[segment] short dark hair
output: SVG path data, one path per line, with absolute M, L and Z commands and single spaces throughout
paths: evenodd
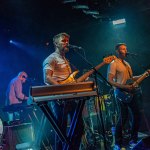
M 58 34 L 53 37 L 53 43 L 55 43 L 55 40 L 61 37 L 62 36 L 64 36 L 70 38 L 70 35 L 64 32 Z
M 121 45 L 128 46 L 124 43 L 119 43 L 115 46 L 115 50 L 118 50 Z
M 18 76 L 23 76 L 27 77 L 28 76 L 26 72 L 24 71 L 22 71 L 18 73 Z

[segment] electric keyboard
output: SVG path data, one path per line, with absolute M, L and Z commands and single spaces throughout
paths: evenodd
M 3 107 L 2 110 L 5 112 L 12 112 L 24 110 L 30 108 L 32 108 L 32 106 L 27 105 L 27 103 L 25 100 L 24 102 L 16 104 L 8 105 Z
M 95 89 L 94 82 L 90 81 L 87 82 L 72 83 L 66 84 L 54 85 L 36 86 L 31 87 L 30 90 L 30 97 L 28 101 L 28 103 L 36 102 L 34 103 L 49 101 L 55 100 L 60 99 L 58 100 L 64 99 L 77 98 L 82 97 L 86 97 L 95 96 L 98 94 L 93 90 Z
M 30 89 L 30 94 L 28 102 L 28 104 L 30 100 L 30 104 L 34 103 L 38 105 L 41 109 L 51 124 L 53 128 L 63 143 L 64 142 L 65 142 L 67 147 L 72 143 L 72 140 L 71 135 L 72 137 L 75 133 L 75 130 L 81 116 L 82 116 L 82 112 L 85 102 L 89 97 L 98 95 L 97 94 L 96 90 L 95 92 L 95 87 L 94 82 L 88 81 L 89 82 L 70 83 L 66 84 L 54 85 L 36 86 L 32 86 Z M 63 131 L 63 130 L 56 120 L 56 119 L 52 111 L 46 102 L 54 100 L 66 100 L 71 99 L 71 100 L 75 99 L 76 97 L 78 100 L 75 112 L 74 111 L 74 116 L 72 122 L 71 120 L 71 125 L 69 129 L 68 135 L 66 135 Z

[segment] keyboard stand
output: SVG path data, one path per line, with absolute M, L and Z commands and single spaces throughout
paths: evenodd
M 40 86 L 35 86 L 30 88 L 31 105 L 32 103 L 32 102 L 37 104 L 41 109 L 45 115 L 48 119 L 52 126 L 54 130 L 64 145 L 63 150 L 71 150 L 71 147 L 73 143 L 75 132 L 77 132 L 77 125 L 80 120 L 82 116 L 82 112 L 85 102 L 89 97 L 93 96 L 97 96 L 97 92 L 95 90 L 95 86 L 94 82 L 90 81 L 88 82 L 83 82 L 58 85 Z M 68 99 L 72 100 L 72 101 L 76 99 L 77 101 L 77 105 L 74 113 L 74 117 L 72 118 L 71 125 L 67 134 L 64 133 L 62 128 L 61 127 L 58 123 L 54 115 L 50 109 L 48 105 L 49 100 L 50 101 L 54 101 L 59 100 L 57 99 L 67 101 Z
M 49 107 L 47 102 L 43 103 L 39 103 L 38 105 L 41 109 L 51 124 L 53 128 L 62 142 L 65 143 L 64 148 L 63 146 L 63 150 L 69 150 L 72 144 L 72 140 L 74 136 L 76 130 L 76 126 L 78 122 L 82 115 L 82 111 L 84 107 L 85 102 L 87 99 L 87 97 L 82 97 L 84 98 L 79 98 L 78 103 L 76 109 L 74 113 L 74 116 L 71 122 L 71 124 L 70 128 L 68 132 L 68 136 L 62 132 L 63 130 L 57 122 L 57 121 L 50 108 Z

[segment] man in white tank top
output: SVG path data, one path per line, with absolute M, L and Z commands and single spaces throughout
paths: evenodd
M 130 102 L 124 101 L 129 97 L 125 97 L 124 94 L 122 96 L 122 91 L 126 91 L 128 93 L 135 90 L 136 89 L 132 84 L 130 85 L 125 83 L 130 79 L 131 79 L 134 81 L 135 81 L 141 77 L 141 75 L 137 76 L 133 76 L 132 70 L 130 65 L 129 64 L 129 63 L 124 60 L 126 58 L 127 54 L 127 47 L 125 43 L 120 43 L 116 45 L 115 49 L 118 57 L 116 57 L 118 58 L 109 64 L 107 74 L 109 83 L 114 87 L 114 91 L 116 99 L 118 105 L 120 110 L 119 115 L 118 121 L 116 126 L 115 141 L 116 146 L 115 144 L 114 150 L 120 150 L 123 146 L 124 148 L 122 131 L 124 127 L 127 120 L 129 121 L 128 117 L 129 115 L 129 109 L 130 111 L 130 117 L 132 118 L 130 143 L 128 143 L 132 146 L 136 144 L 138 139 L 138 134 L 140 118 L 140 107 L 139 102 L 141 102 L 142 96 L 141 89 L 140 89 L 136 92 L 133 95 Z
M 55 35 L 53 39 L 53 43 L 55 48 L 55 51 L 46 58 L 43 63 L 43 70 L 44 80 L 45 84 L 50 85 L 50 84 L 55 85 L 61 84 L 59 83 L 62 81 L 63 81 L 69 77 L 69 76 L 72 72 L 69 62 L 65 57 L 65 52 L 66 54 L 69 50 L 69 40 L 70 36 L 66 33 L 61 33 L 56 35 Z M 63 130 L 63 132 L 65 135 L 67 131 L 68 115 L 72 121 L 75 110 L 77 103 L 76 104 L 75 100 L 71 101 L 65 101 L 60 100 L 62 101 L 53 101 L 51 104 L 52 109 L 55 116 L 59 124 Z M 79 121 L 78 125 L 77 123 L 78 132 L 79 133 L 75 134 L 75 142 L 73 139 L 72 148 L 70 149 L 74 150 L 78 150 L 79 148 L 82 135 L 83 131 L 83 124 L 82 117 Z M 63 145 L 59 138 L 57 137 L 55 144 L 55 150 L 61 150 L 63 149 Z

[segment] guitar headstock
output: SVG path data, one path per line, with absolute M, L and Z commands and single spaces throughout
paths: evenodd
M 103 58 L 103 62 L 105 62 L 107 64 L 111 63 L 112 61 L 116 59 L 116 56 L 114 55 L 106 57 Z
M 146 71 L 150 76 L 150 69 L 149 69 L 147 70 Z

